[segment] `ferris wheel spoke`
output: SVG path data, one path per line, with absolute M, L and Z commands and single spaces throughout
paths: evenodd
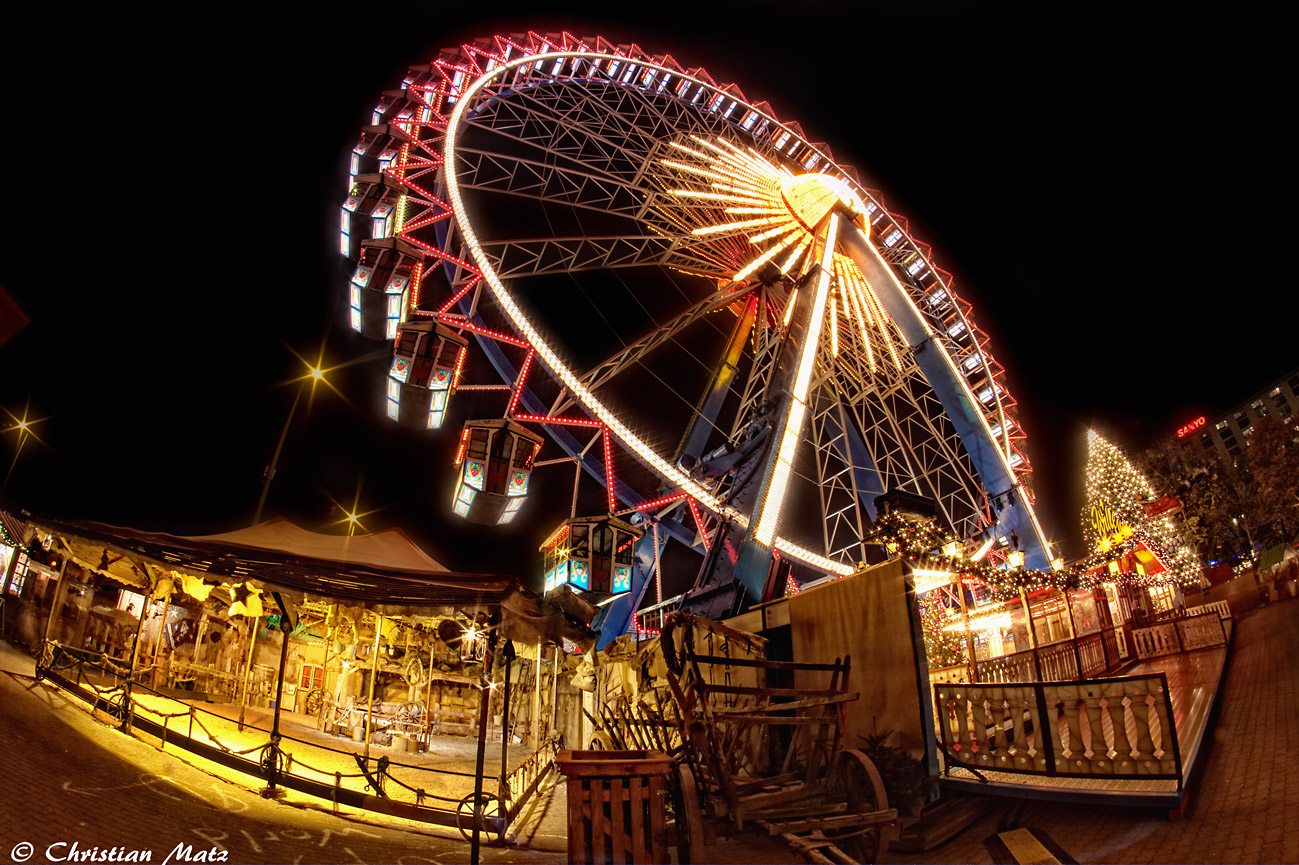
M 546 161 L 496 153 L 476 148 L 466 148 L 456 151 L 460 157 L 458 168 L 464 178 L 463 189 L 499 193 L 550 203 L 557 203 L 598 213 L 634 217 L 642 208 L 647 191 L 635 184 L 614 176 L 574 166 L 562 166 Z
M 746 287 L 729 285 L 711 294 L 668 322 L 656 328 L 629 345 L 617 351 L 602 363 L 590 369 L 581 376 L 582 383 L 593 391 L 598 390 L 631 366 L 643 361 L 656 350 L 677 339 L 686 331 L 709 315 L 727 307 L 750 290 Z M 572 407 L 571 395 L 564 391 L 552 407 L 552 413 L 557 413 Z
M 496 272 L 503 279 L 530 276 L 643 266 L 657 262 L 665 254 L 668 244 L 663 237 L 655 235 L 623 235 L 619 236 L 587 236 L 514 239 L 484 242 L 479 245 L 483 254 L 491 261 Z

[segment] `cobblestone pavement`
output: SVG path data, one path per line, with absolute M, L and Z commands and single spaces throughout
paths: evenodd
M 1293 824 L 1299 815 L 1299 774 L 1291 760 L 1299 748 L 1299 600 L 1285 600 L 1251 612 L 1238 620 L 1229 670 L 1209 758 L 1184 818 L 1170 822 L 1162 812 L 1028 801 L 1021 815 L 1005 828 L 1026 827 L 1042 830 L 1077 862 L 1180 863 L 1299 863 L 1299 833 Z M 984 843 L 1012 807 L 1014 800 L 1001 800 L 1005 805 L 939 849 L 915 856 L 889 854 L 888 863 L 987 863 L 992 861 Z
M 83 849 L 152 850 L 154 863 L 163 862 L 178 844 L 190 845 L 188 861 L 227 861 L 233 863 L 448 863 L 468 861 L 469 847 L 456 833 L 393 821 L 386 825 L 339 817 L 303 803 L 269 802 L 247 788 L 210 775 L 150 745 L 108 729 L 68 699 L 14 672 L 31 672 L 31 660 L 0 643 L 0 677 L 0 735 L 7 758 L 4 791 L 0 798 L 0 863 L 16 861 L 13 850 L 24 841 L 32 845 L 31 862 L 67 857 L 73 842 Z M 1030 801 L 1005 827 L 997 824 L 1011 812 L 1013 800 L 1000 800 L 997 811 L 937 850 L 915 856 L 888 854 L 886 863 L 991 862 L 985 840 L 1003 828 L 1028 827 L 1043 831 L 1078 862 L 1299 862 L 1299 834 L 1289 825 L 1299 813 L 1299 774 L 1286 761 L 1299 747 L 1299 600 L 1288 600 L 1251 612 L 1237 622 L 1232 658 L 1208 762 L 1185 818 L 1170 823 L 1162 813 L 1113 807 L 1075 806 Z M 529 847 L 483 848 L 484 863 L 564 862 L 565 838 L 543 829 L 528 839 Z M 780 862 L 789 853 L 758 844 L 728 861 Z M 226 853 L 199 860 L 199 852 Z
M 234 863 L 467 863 L 471 848 L 456 831 L 375 816 L 373 822 L 333 815 L 305 797 L 287 802 L 268 801 L 250 789 L 211 775 L 152 745 L 120 733 L 91 718 L 82 705 L 31 679 L 31 659 L 0 643 L 0 735 L 6 759 L 0 805 L 0 863 L 58 861 L 88 851 L 125 860 L 132 851 L 150 850 L 152 863 L 210 860 Z M 558 863 L 565 860 L 566 838 L 537 832 L 528 839 L 529 847 L 482 847 L 483 863 Z

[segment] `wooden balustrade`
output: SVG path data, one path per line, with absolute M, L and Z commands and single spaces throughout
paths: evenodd
M 1212 611 L 1217 612 L 1222 620 L 1227 620 L 1232 618 L 1230 607 L 1226 600 L 1217 600 L 1208 602 L 1196 607 L 1186 609 L 1185 613 L 1187 617 L 1192 617 Z
M 928 669 L 930 684 L 953 684 L 967 682 L 969 675 L 968 667 L 965 663 L 952 666 Z
M 1038 648 L 1039 681 L 1070 681 L 1080 678 L 1075 640 L 1067 640 Z
M 1039 677 L 1035 650 L 1025 651 L 978 661 L 976 665 L 977 678 L 982 683 L 1000 683 L 1037 681 Z
M 1166 654 L 1181 652 L 1181 645 L 1178 639 L 1176 622 L 1170 621 L 1131 630 L 1132 638 L 1137 658 L 1142 660 Z
M 1093 679 L 1103 675 L 1110 667 L 1107 657 L 1105 639 L 1102 633 L 1098 632 L 1081 636 L 1076 642 L 1079 671 L 1079 677 L 1087 679 Z
M 1226 644 L 1226 636 L 1221 616 L 1212 610 L 1200 615 L 1181 619 L 1176 622 L 1178 636 L 1184 651 L 1190 651 Z
M 1225 644 L 1226 636 L 1220 612 L 1215 608 L 1197 615 L 1180 618 L 1132 630 L 1132 637 L 1137 657 L 1142 660 L 1163 655 L 1206 648 Z
M 935 703 L 939 716 L 939 738 L 947 758 L 946 772 L 957 766 L 1032 774 L 1181 779 L 1181 765 L 1169 691 L 1164 673 L 1143 676 L 1080 681 L 1017 684 L 935 685 Z

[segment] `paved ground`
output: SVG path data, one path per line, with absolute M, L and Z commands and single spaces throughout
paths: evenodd
M 0 863 L 19 861 L 23 841 L 33 845 L 30 862 L 64 858 L 74 842 L 83 850 L 120 848 L 118 859 L 135 850 L 152 850 L 154 863 L 166 861 L 178 844 L 190 845 L 190 861 L 266 862 L 447 863 L 468 861 L 469 846 L 455 833 L 355 821 L 299 805 L 266 801 L 243 787 L 209 775 L 149 745 L 105 728 L 74 704 L 21 676 L 0 672 L 0 737 L 7 755 L 4 794 L 0 796 Z M 889 855 L 887 862 L 992 862 L 984 841 L 1002 829 L 1028 828 L 1047 837 L 1078 862 L 1299 862 L 1299 835 L 1290 824 L 1299 813 L 1299 773 L 1288 759 L 1299 750 L 1299 599 L 1259 609 L 1240 620 L 1212 750 L 1189 814 L 1176 823 L 1152 812 L 1028 802 L 1017 815 L 1009 802 L 940 849 L 916 856 Z M 530 847 L 484 848 L 482 860 L 489 863 L 563 862 L 564 838 L 542 832 L 529 839 Z M 779 862 L 787 854 L 765 846 L 736 850 L 728 861 Z M 30 660 L 0 644 L 0 670 L 31 672 Z M 198 860 L 200 850 L 227 854 Z
M 1209 759 L 1185 818 L 1170 823 L 1163 814 L 1110 807 L 1083 807 L 1029 801 L 1016 819 L 1010 799 L 994 813 L 939 849 L 915 856 L 890 855 L 887 861 L 895 863 L 992 863 L 984 841 L 1002 828 L 1024 827 L 1042 831 L 1077 862 L 1156 862 L 1299 863 L 1299 834 L 1293 825 L 1299 814 L 1299 774 L 1293 761 L 1299 747 L 1299 600 L 1287 600 L 1250 612 L 1239 620 L 1222 704 Z
M 455 830 L 416 828 L 419 824 L 380 825 L 335 815 L 305 804 L 268 801 L 246 788 L 206 773 L 146 743 L 121 734 L 90 718 L 83 706 L 30 679 L 31 659 L 0 643 L 0 735 L 6 757 L 3 792 L 0 796 L 0 863 L 60 861 L 75 851 L 107 854 L 113 850 L 120 861 L 134 851 L 151 850 L 153 863 L 165 862 L 179 844 L 190 848 L 170 857 L 172 861 L 224 861 L 232 863 L 449 863 L 469 861 L 469 846 Z M 536 834 L 528 847 L 482 848 L 483 863 L 563 862 L 566 839 Z

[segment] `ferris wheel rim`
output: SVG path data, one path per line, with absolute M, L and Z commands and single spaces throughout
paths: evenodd
M 687 492 L 711 510 L 747 523 L 748 517 L 720 502 L 643 442 L 623 424 L 617 413 L 586 388 L 581 380 L 520 309 L 484 251 L 465 205 L 456 167 L 456 141 L 461 126 L 475 96 L 494 79 L 522 66 L 541 63 L 561 58 L 580 57 L 601 61 L 635 63 L 691 82 L 710 91 L 705 103 L 715 94 L 725 93 L 733 86 L 716 84 L 701 70 L 703 77 L 664 63 L 672 58 L 652 58 L 644 54 L 624 53 L 620 45 L 616 51 L 593 51 L 585 48 L 537 51 L 517 46 L 525 53 L 515 59 L 494 66 L 489 63 L 487 70 L 454 94 L 456 105 L 445 125 L 444 157 L 446 188 L 459 232 L 497 303 L 521 334 L 528 338 L 545 366 L 569 389 L 585 397 L 581 402 L 606 424 L 624 446 L 640 445 L 638 454 L 660 477 Z M 872 192 L 861 185 L 857 179 L 844 171 L 827 151 L 807 140 L 798 127 L 793 128 L 740 95 L 737 88 L 729 95 L 739 104 L 773 124 L 837 171 L 835 175 L 881 208 L 890 218 L 890 224 L 902 228 Z M 1002 407 L 1001 387 L 993 389 L 999 430 L 1006 446 L 995 448 L 1011 477 L 1018 476 L 1009 461 L 1011 425 Z M 833 562 L 780 537 L 775 547 L 820 567 Z M 991 357 L 976 344 L 975 352 L 990 382 L 995 380 Z M 992 441 L 999 439 L 982 411 L 979 416 Z M 972 329 L 973 325 L 958 305 L 954 305 L 956 315 Z M 933 267 L 939 286 L 950 291 L 948 284 Z M 536 84 L 565 80 L 556 75 L 548 79 L 539 79 Z M 617 86 L 619 81 L 611 77 L 601 82 Z M 1035 524 L 1037 515 L 1028 508 Z M 955 369 L 955 358 L 947 360 Z M 917 248 L 917 255 L 924 257 L 923 252 Z M 790 145 L 791 155 L 796 146 Z

